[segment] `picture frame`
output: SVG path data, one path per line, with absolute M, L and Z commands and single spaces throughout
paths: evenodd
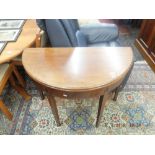
M 16 41 L 18 37 L 22 30 L 20 29 L 9 29 L 5 30 L 0 30 L 0 42 L 7 42 Z
M 8 43 L 4 42 L 0 42 L 0 55 L 6 45 Z
M 7 19 L 3 19 L 5 20 L 0 20 L 0 30 L 3 29 L 1 30 L 6 29 L 18 29 L 22 28 L 23 24 L 24 26 L 25 20 L 24 19 L 18 20 L 20 19 L 15 20 Z

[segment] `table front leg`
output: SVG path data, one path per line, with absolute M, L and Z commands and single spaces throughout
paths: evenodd
M 110 94 L 106 93 L 102 96 L 100 96 L 99 103 L 98 112 L 97 116 L 96 127 L 98 127 L 100 122 L 103 111 L 107 100 L 109 96 L 109 95 Z
M 61 125 L 60 121 L 57 107 L 56 102 L 53 96 L 48 92 L 47 95 L 48 100 L 52 110 L 52 112 L 54 116 L 55 120 L 57 124 L 57 126 L 61 126 Z

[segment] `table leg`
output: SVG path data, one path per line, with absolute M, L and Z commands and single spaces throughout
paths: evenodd
M 118 96 L 119 90 L 120 92 L 120 87 L 117 87 L 115 90 L 114 94 L 113 101 L 116 101 Z
M 41 98 L 41 100 L 44 100 L 45 98 L 43 91 L 42 86 L 33 80 L 34 83 L 37 88 L 39 94 Z
M 43 91 L 39 85 L 35 82 L 37 89 L 42 100 L 46 99 L 45 98 Z
M 57 125 L 57 126 L 61 126 L 60 120 L 59 117 L 58 110 L 56 104 L 56 102 L 53 96 L 52 95 L 51 96 L 49 92 L 47 95 L 48 100 L 52 110 L 52 112 L 56 121 Z
M 45 97 L 42 90 L 39 88 L 38 87 L 38 91 L 41 98 L 43 101 L 45 98 Z
M 102 96 L 100 96 L 99 103 L 98 112 L 97 116 L 96 127 L 98 127 L 100 122 L 103 111 L 107 100 L 109 95 L 110 94 L 106 93 Z

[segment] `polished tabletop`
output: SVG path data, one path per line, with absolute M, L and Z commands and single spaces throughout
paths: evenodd
M 32 78 L 36 81 L 51 88 L 60 90 L 75 91 L 79 90 L 84 91 L 89 89 L 89 90 L 107 86 L 112 84 L 112 83 L 116 82 L 126 75 L 131 67 L 133 62 L 133 56 L 132 49 L 129 47 L 91 47 L 83 48 L 77 47 L 79 48 L 28 48 L 24 50 L 22 58 L 23 64 L 25 69 L 30 76 Z
M 39 29 L 37 25 L 35 20 L 26 20 L 26 21 L 18 38 L 15 42 L 8 42 L 6 46 L 3 50 L 1 54 L 0 55 L 0 64 L 6 62 L 10 61 L 11 60 L 21 54 L 25 48 L 29 47 L 33 44 L 34 44 L 36 37 L 37 32 L 38 34 Z

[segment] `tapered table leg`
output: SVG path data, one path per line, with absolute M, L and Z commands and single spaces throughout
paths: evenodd
M 51 96 L 49 92 L 47 95 L 48 100 L 52 110 L 52 112 L 56 121 L 57 125 L 57 126 L 61 126 L 60 120 L 59 117 L 58 110 L 56 104 L 56 102 L 53 96 L 52 95 Z
M 117 99 L 120 88 L 121 87 L 117 87 L 115 90 L 113 100 L 114 101 L 118 100 Z
M 96 127 L 98 127 L 100 122 L 103 111 L 107 100 L 109 96 L 109 95 L 110 94 L 106 93 L 102 96 L 100 96 L 99 103 L 98 112 L 97 116 Z
M 39 94 L 41 98 L 41 100 L 44 100 L 45 98 L 43 91 L 42 87 L 43 89 L 43 87 L 35 81 L 33 80 L 34 83 L 37 88 Z
M 38 91 L 41 98 L 43 101 L 45 98 L 45 97 L 42 90 L 39 88 L 38 87 Z

